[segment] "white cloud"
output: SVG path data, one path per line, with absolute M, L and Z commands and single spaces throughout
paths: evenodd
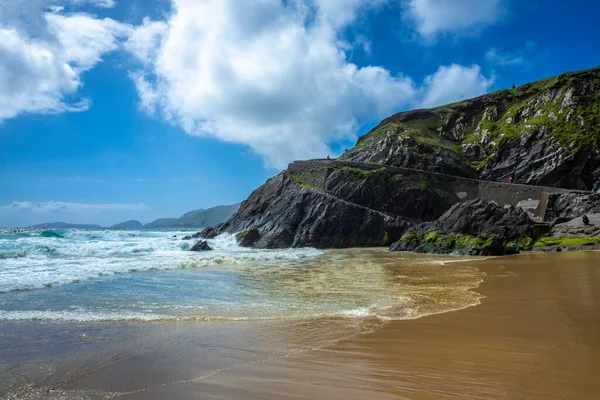
M 527 41 L 523 48 L 512 51 L 503 51 L 496 48 L 492 48 L 487 51 L 485 55 L 486 61 L 492 65 L 505 66 L 531 66 L 535 59 L 539 58 L 544 53 L 539 51 L 537 44 L 532 41 Z
M 111 8 L 115 6 L 117 1 L 113 0 L 67 0 L 74 4 L 79 5 L 89 4 L 96 7 L 103 8 Z
M 101 61 L 103 55 L 118 48 L 119 39 L 129 35 L 131 27 L 108 18 L 99 19 L 87 14 L 61 14 L 63 9 L 55 4 L 76 4 L 85 2 L 71 0 L 51 3 L 47 0 L 26 0 L 19 2 L 0 2 L 0 123 L 5 119 L 14 117 L 23 113 L 52 113 L 87 110 L 91 102 L 87 99 L 73 99 L 82 85 L 82 74 Z M 108 7 L 114 5 L 114 1 L 84 1 L 96 6 Z
M 358 14 L 368 9 L 376 8 L 388 2 L 388 0 L 314 0 L 314 4 L 317 12 L 317 17 L 323 19 L 336 27 L 343 27 L 355 21 Z
M 409 0 L 407 4 L 408 17 L 416 24 L 416 28 L 420 35 L 427 39 L 431 39 L 440 34 L 461 34 L 472 35 L 484 28 L 494 24 L 502 18 L 506 11 L 505 0 Z
M 486 52 L 485 57 L 487 61 L 493 64 L 504 66 L 513 65 L 518 65 L 523 64 L 524 60 L 523 56 L 515 53 L 505 53 L 500 51 L 495 48 L 492 48 Z
M 434 74 L 429 76 L 425 79 L 424 96 L 421 102 L 421 106 L 426 107 L 433 107 L 454 102 L 460 100 L 475 97 L 484 93 L 494 84 L 494 78 L 487 78 L 481 74 L 481 68 L 476 65 L 468 67 L 453 64 L 453 65 L 442 67 Z
M 131 69 L 130 76 L 138 89 L 140 108 L 183 128 L 190 135 L 209 136 L 224 141 L 246 145 L 263 157 L 268 166 L 283 167 L 290 160 L 324 156 L 330 152 L 330 143 L 354 139 L 360 126 L 406 108 L 462 99 L 467 96 L 482 94 L 493 82 L 481 74 L 479 67 L 448 66 L 442 68 L 420 86 L 406 75 L 392 73 L 382 66 L 359 66 L 352 63 L 346 53 L 359 46 L 369 52 L 369 43 L 356 32 L 353 45 L 345 40 L 345 33 L 349 27 L 355 28 L 367 12 L 385 4 L 389 0 L 258 0 L 251 2 L 228 0 L 173 0 L 173 13 L 164 21 L 144 20 L 141 26 L 133 27 L 108 18 L 100 19 L 89 14 L 64 12 L 78 5 L 113 7 L 114 1 L 86 0 L 25 0 L 17 3 L 0 0 L 0 121 L 25 113 L 52 113 L 87 110 L 92 101 L 77 97 L 84 73 L 99 63 L 107 53 L 116 50 L 126 40 L 125 47 L 139 65 Z
M 131 219 L 138 218 L 145 215 L 151 210 L 150 207 L 142 203 L 136 204 L 93 204 L 66 202 L 24 202 L 14 202 L 8 205 L 0 206 L 0 226 L 29 226 L 45 222 L 58 222 L 98 224 L 105 226 Z
M 411 79 L 402 75 L 394 75 L 384 68 L 376 66 L 360 67 L 349 62 L 344 51 L 346 44 L 340 38 L 341 31 L 356 18 L 357 12 L 374 4 L 359 0 L 347 2 L 317 0 L 313 3 L 299 1 L 285 3 L 278 0 L 265 0 L 254 2 L 174 0 L 174 12 L 166 22 L 144 21 L 125 46 L 142 62 L 143 67 L 131 73 L 140 95 L 140 106 L 149 113 L 157 112 L 167 120 L 182 127 L 189 134 L 215 137 L 221 140 L 247 145 L 265 158 L 268 165 L 282 168 L 289 160 L 324 156 L 330 151 L 328 143 L 343 139 L 353 139 L 360 124 L 365 121 L 381 117 L 418 102 L 419 90 Z

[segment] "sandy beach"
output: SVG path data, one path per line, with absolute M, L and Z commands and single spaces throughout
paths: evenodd
M 135 326 L 128 355 L 108 357 L 106 362 L 93 368 L 74 371 L 68 380 L 54 382 L 50 390 L 29 394 L 26 398 L 43 398 L 204 399 L 316 399 L 597 399 L 600 392 L 600 253 L 531 254 L 469 262 L 487 274 L 477 292 L 485 296 L 480 305 L 457 311 L 410 320 L 384 322 L 378 319 L 341 319 L 210 324 L 151 324 L 142 330 Z M 109 343 L 101 347 L 102 354 L 111 354 Z
M 600 261 L 600 253 L 529 254 L 495 259 L 475 263 L 488 275 L 478 291 L 486 296 L 481 305 L 460 311 L 431 316 L 411 321 L 395 321 L 374 332 L 343 341 L 333 347 L 215 375 L 201 384 L 178 387 L 177 394 L 187 398 L 194 398 L 194 390 L 206 391 L 208 398 L 216 397 L 255 398 L 331 398 L 472 399 L 597 399 L 600 395 Z

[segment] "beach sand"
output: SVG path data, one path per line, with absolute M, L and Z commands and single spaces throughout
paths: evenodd
M 600 253 L 590 253 L 531 254 L 493 259 L 475 264 L 489 275 L 477 291 L 486 296 L 481 305 L 463 310 L 409 321 L 395 321 L 374 332 L 343 341 L 332 347 L 273 362 L 214 376 L 195 388 L 212 393 L 230 394 L 234 397 L 272 398 L 463 399 L 600 399 Z M 180 393 L 193 397 L 193 386 L 179 388 Z
M 474 261 L 470 263 L 487 274 L 477 292 L 485 296 L 479 305 L 458 311 L 424 317 L 416 320 L 382 321 L 377 319 L 281 321 L 247 323 L 151 325 L 146 333 L 137 332 L 139 344 L 148 337 L 148 349 L 131 347 L 128 356 L 109 357 L 107 362 L 95 368 L 72 374 L 69 379 L 56 382 L 39 397 L 46 398 L 199 399 L 549 399 L 600 399 L 600 252 L 554 254 L 532 254 Z

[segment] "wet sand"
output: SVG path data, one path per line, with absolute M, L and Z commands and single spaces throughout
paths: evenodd
M 127 357 L 113 357 L 104 364 L 56 384 L 52 390 L 44 393 L 43 398 L 198 399 L 514 399 L 599 399 L 600 394 L 600 253 L 530 254 L 470 262 L 488 275 L 475 291 L 484 295 L 480 305 L 457 311 L 411 320 L 382 322 L 378 319 L 285 321 L 245 324 L 177 324 L 175 336 L 172 325 L 166 326 L 167 334 L 157 335 L 161 325 L 151 326 L 153 342 L 148 351 L 140 348 Z
M 600 253 L 564 253 L 560 254 L 532 254 L 475 262 L 488 276 L 477 291 L 486 296 L 481 305 L 463 310 L 409 321 L 395 321 L 374 332 L 343 341 L 334 346 L 268 363 L 218 374 L 200 383 L 179 387 L 174 393 L 185 398 L 213 397 L 226 398 L 350 398 L 454 399 L 600 399 Z

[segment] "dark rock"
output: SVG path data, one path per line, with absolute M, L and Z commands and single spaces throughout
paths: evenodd
M 535 236 L 535 223 L 531 220 L 526 212 L 519 208 L 513 207 L 501 207 L 493 202 L 486 202 L 479 199 L 456 204 L 451 208 L 436 221 L 422 225 L 421 229 L 424 233 L 433 232 L 457 233 L 475 236 L 494 234 L 508 241 L 518 241 Z
M 571 217 L 559 217 L 550 224 L 550 228 L 552 228 L 556 225 L 565 223 L 570 221 L 574 219 Z
M 411 224 L 436 219 L 459 200 L 455 193 L 445 189 L 441 183 L 438 188 L 428 175 L 415 172 L 413 177 L 404 176 L 389 169 L 363 165 L 330 161 L 326 162 L 294 162 L 284 171 L 253 192 L 228 223 L 226 231 L 233 233 L 246 231 L 256 228 L 251 240 L 246 240 L 246 245 L 263 248 L 300 247 L 308 246 L 322 248 L 385 246 L 397 241 Z M 443 184 L 443 177 L 439 177 L 439 181 Z
M 492 174 L 496 180 L 505 182 L 514 172 L 518 183 L 583 190 L 600 190 L 600 144 L 597 140 L 600 116 L 589 107 L 600 102 L 600 67 L 589 70 L 563 74 L 562 76 L 519 86 L 513 90 L 499 91 L 457 103 L 432 109 L 407 111 L 386 118 L 368 133 L 360 138 L 354 148 L 344 153 L 341 160 L 377 163 L 393 166 L 403 166 L 458 176 L 484 178 Z
M 412 137 L 403 135 L 401 131 L 390 131 L 388 136 L 385 140 L 374 143 L 370 146 L 359 146 L 361 143 L 360 138 L 356 147 L 343 155 L 340 159 L 346 161 L 377 163 L 393 166 L 415 168 L 440 173 L 471 178 L 477 177 L 477 170 L 461 161 L 461 156 L 455 150 L 450 147 L 441 148 L 433 145 L 421 142 Z M 444 141 L 440 137 L 440 142 Z
M 240 246 L 247 247 L 252 247 L 260 240 L 261 236 L 257 228 L 253 228 L 247 231 L 236 233 L 236 238 Z
M 199 241 L 189 250 L 192 251 L 209 251 L 214 250 L 209 246 L 207 241 Z
M 219 235 L 219 231 L 218 228 L 212 227 L 208 227 L 199 232 L 199 237 L 201 238 L 208 239 L 212 239 Z
M 186 236 L 181 240 L 202 239 L 212 239 L 219 235 L 220 232 L 218 227 L 208 227 L 199 232 L 198 232 L 192 235 Z
M 556 220 L 560 218 L 571 219 L 578 218 L 584 215 L 595 214 L 600 213 L 600 194 L 593 193 L 571 192 L 572 193 L 556 194 L 549 194 L 546 212 L 544 216 L 544 220 L 549 221 Z
M 530 247 L 536 233 L 535 224 L 522 209 L 513 207 L 502 208 L 493 202 L 487 202 L 477 199 L 454 205 L 437 220 L 433 222 L 422 223 L 404 235 L 398 243 L 389 248 L 393 251 L 413 251 L 419 253 L 434 253 L 439 254 L 454 253 L 487 256 L 514 254 L 519 252 L 519 246 Z
M 553 224 L 549 233 L 551 237 L 556 238 L 582 237 L 591 236 L 600 236 L 600 214 L 596 213 L 594 214 L 589 214 L 583 215 L 587 218 L 575 218 L 569 219 L 565 222 Z

